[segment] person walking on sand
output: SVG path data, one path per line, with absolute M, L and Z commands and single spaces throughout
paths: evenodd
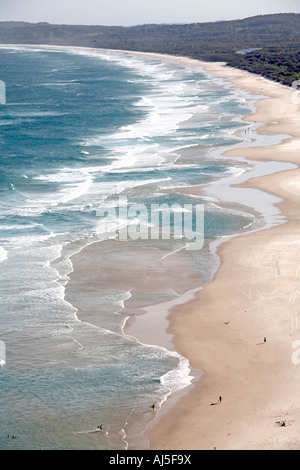
M 266 344 L 266 337 L 264 337 L 264 341 Z
M 220 404 L 222 400 L 222 396 L 219 396 L 219 402 Z

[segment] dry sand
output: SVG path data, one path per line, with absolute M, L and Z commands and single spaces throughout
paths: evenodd
M 294 169 L 249 180 L 242 186 L 260 189 L 281 198 L 280 210 L 287 218 L 287 222 L 279 226 L 234 238 L 220 246 L 218 252 L 221 264 L 213 280 L 189 302 L 171 310 L 169 332 L 178 351 L 189 360 L 192 368 L 203 370 L 203 376 L 194 385 L 192 389 L 164 413 L 160 413 L 147 432 L 151 449 L 185 450 L 200 449 L 234 450 L 249 449 L 300 449 L 300 331 L 298 325 L 298 312 L 300 308 L 300 223 L 299 219 L 300 189 L 300 169 Z M 288 134 L 292 137 L 277 145 L 248 148 L 238 148 L 225 152 L 227 157 L 245 157 L 249 160 L 257 160 L 289 162 L 300 165 L 300 101 L 294 90 L 260 77 L 215 63 L 209 64 L 201 62 L 202 66 L 211 74 L 228 79 L 235 86 L 255 94 L 262 94 L 266 97 L 258 101 L 256 114 L 245 119 L 249 122 L 265 123 L 257 132 L 267 135 Z M 286 426 L 281 428 L 278 424 L 282 420 L 286 420 Z M 194 187 L 195 194 L 202 190 Z M 218 397 L 222 395 L 222 402 L 218 403 Z

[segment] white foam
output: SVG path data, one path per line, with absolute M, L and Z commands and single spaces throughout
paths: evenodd
M 33 118 L 42 117 L 54 117 L 61 116 L 65 115 L 65 113 L 61 113 L 50 111 L 32 111 L 28 112 L 11 112 L 10 114 L 15 117 L 28 118 L 35 117 Z
M 30 185 L 28 186 L 28 190 L 25 188 L 18 189 L 12 186 L 12 189 L 23 196 L 22 205 L 4 209 L 7 215 L 16 214 L 23 216 L 32 216 L 41 214 L 50 208 L 63 204 L 69 203 L 86 194 L 90 188 L 93 182 L 93 176 L 92 172 L 84 169 L 71 169 L 65 168 L 49 174 L 39 175 L 32 178 L 32 181 L 39 181 L 46 184 L 53 183 L 57 183 L 61 185 L 61 188 L 55 191 L 36 192 L 30 190 Z
M 1 246 L 0 247 L 0 262 L 5 261 L 8 257 L 8 251 Z
M 145 109 L 146 116 L 136 123 L 124 126 L 114 133 L 106 137 L 102 135 L 86 139 L 81 144 L 87 146 L 105 146 L 106 142 L 110 148 L 113 140 L 115 148 L 120 152 L 112 154 L 115 159 L 110 168 L 129 168 L 135 166 L 141 167 L 145 165 L 149 166 L 150 161 L 153 165 L 161 165 L 171 156 L 167 153 L 172 152 L 172 141 L 160 142 L 159 153 L 152 152 L 157 143 L 153 144 L 152 139 L 173 136 L 181 123 L 189 120 L 196 112 L 201 113 L 209 108 L 203 102 L 203 97 L 199 98 L 194 84 L 189 80 L 184 80 L 188 71 L 183 68 L 177 70 L 168 66 L 164 61 L 145 57 L 141 58 L 134 54 L 110 51 L 81 50 L 75 49 L 70 53 L 97 57 L 111 62 L 115 62 L 124 67 L 128 67 L 140 75 L 144 83 L 148 81 L 153 87 L 146 96 L 141 97 L 134 105 Z M 166 153 L 161 152 L 163 147 Z M 137 141 L 142 141 L 140 146 Z M 194 136 L 195 140 L 200 137 Z M 182 141 L 182 136 L 178 140 Z
M 43 225 L 38 223 L 28 223 L 30 224 L 22 225 L 18 224 L 10 225 L 0 225 L 0 229 L 3 230 L 9 230 L 7 231 L 14 230 L 12 231 L 19 230 L 24 230 L 39 227 L 43 227 Z
M 195 377 L 191 375 L 191 370 L 190 365 L 188 360 L 179 354 L 170 352 L 169 354 L 179 359 L 179 364 L 177 368 L 169 371 L 165 375 L 161 377 L 161 382 L 164 386 L 169 388 L 171 394 L 172 394 L 190 385 L 193 381 Z
M 117 172 L 127 168 L 133 171 L 140 171 L 141 167 L 152 171 L 156 165 L 164 165 L 167 157 L 151 139 L 156 137 L 173 136 L 180 123 L 187 120 L 197 112 L 209 109 L 202 104 L 197 102 L 197 96 L 191 82 L 178 82 L 185 75 L 183 70 L 175 78 L 175 70 L 167 67 L 163 62 L 140 59 L 133 54 L 81 50 L 76 49 L 70 53 L 87 55 L 116 62 L 131 69 L 135 69 L 143 81 L 155 86 L 148 96 L 141 99 L 134 105 L 145 108 L 146 116 L 137 123 L 121 128 L 118 132 L 106 137 L 101 136 L 94 139 L 88 139 L 81 145 L 105 145 L 113 140 L 118 150 L 118 155 L 112 155 L 117 159 L 100 170 L 105 172 L 112 171 Z M 68 210 L 72 210 L 70 203 L 77 199 L 81 198 L 79 205 L 72 205 L 74 211 L 78 207 L 82 207 L 81 202 L 86 194 L 92 205 L 99 197 L 101 202 L 113 194 L 119 194 L 126 189 L 147 184 L 162 182 L 167 179 L 149 179 L 145 181 L 133 180 L 114 183 L 104 182 L 95 182 L 95 177 L 100 168 L 90 168 L 71 170 L 67 168 L 55 171 L 48 175 L 39 175 L 35 180 L 47 183 L 59 183 L 64 185 L 62 190 L 43 196 L 39 194 L 35 199 L 33 194 L 27 193 L 28 203 L 23 209 L 28 215 L 41 213 L 49 205 L 52 209 L 61 203 L 68 203 Z M 161 379 L 161 385 L 171 393 L 191 384 L 192 378 L 190 366 L 187 360 L 175 352 L 165 350 L 168 355 L 178 358 L 178 366 L 164 375 Z M 45 241 L 54 234 L 43 236 L 37 236 L 17 238 L 15 240 L 22 248 L 40 241 Z M 64 289 L 53 289 L 48 291 L 54 296 L 64 299 Z M 209 138 L 213 138 L 212 133 L 200 136 L 189 136 L 187 141 Z M 232 168 L 230 177 L 235 178 L 242 175 L 243 170 Z M 72 270 L 72 264 L 70 260 L 64 259 L 64 267 L 66 273 Z M 117 301 L 119 306 L 123 307 L 124 301 L 130 293 L 125 293 Z M 0 247 L 0 262 L 7 258 L 7 251 Z M 31 295 L 43 297 L 44 293 L 33 290 Z M 97 229 L 100 234 L 104 230 L 99 223 Z M 169 143 L 169 147 L 165 146 L 166 154 L 173 146 Z M 143 139 L 143 143 L 139 145 L 137 139 Z M 176 141 L 182 140 L 182 136 L 176 137 Z M 207 199 L 214 197 L 208 193 Z M 226 187 L 231 182 L 226 180 Z M 90 152 L 80 152 L 85 155 Z M 241 103 L 245 102 L 242 96 Z M 121 222 L 128 223 L 127 219 Z M 111 229 L 116 228 L 112 224 Z

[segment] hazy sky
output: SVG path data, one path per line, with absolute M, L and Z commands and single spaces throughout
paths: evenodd
M 84 24 L 107 25 L 120 25 L 125 26 L 149 23 L 187 23 L 237 19 L 263 14 L 293 12 L 300 13 L 300 0 L 167 0 L 0 0 L 0 21 L 16 21 L 39 22 L 44 21 L 57 24 Z

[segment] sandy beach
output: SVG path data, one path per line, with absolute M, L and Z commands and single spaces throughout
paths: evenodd
M 231 148 L 223 154 L 224 158 L 242 158 L 252 161 L 293 163 L 296 168 L 250 179 L 238 186 L 260 190 L 261 201 L 270 194 L 278 198 L 277 206 L 286 223 L 231 239 L 218 247 L 220 265 L 213 279 L 199 292 L 169 310 L 168 320 L 160 317 L 159 306 L 155 306 L 150 313 L 131 317 L 124 327 L 124 333 L 148 344 L 157 344 L 177 351 L 188 360 L 198 379 L 193 385 L 167 400 L 145 432 L 152 450 L 227 450 L 300 449 L 300 403 L 297 395 L 300 385 L 300 324 L 298 328 L 298 312 L 300 305 L 299 270 L 300 226 L 298 220 L 300 193 L 300 171 L 297 167 L 300 161 L 300 105 L 295 90 L 253 74 L 228 67 L 221 63 L 205 63 L 181 57 L 161 56 L 165 60 L 188 63 L 193 67 L 202 67 L 210 74 L 227 80 L 230 84 L 256 96 L 262 96 L 256 103 L 256 112 L 244 120 L 261 125 L 255 130 L 259 135 L 273 136 L 284 134 L 289 136 L 276 145 Z M 145 308 L 138 295 L 153 292 L 160 285 L 162 295 L 168 296 L 173 287 L 181 283 L 177 261 L 186 268 L 185 277 L 193 290 L 197 288 L 197 279 L 184 257 L 171 259 L 169 265 L 158 266 L 147 250 L 141 256 L 140 265 L 124 278 L 117 278 L 118 285 L 129 290 L 140 279 L 135 303 L 134 296 L 124 305 L 130 314 Z M 73 259 L 74 269 L 67 290 L 74 305 L 75 291 L 92 289 L 104 282 L 114 282 L 116 274 L 108 269 L 109 279 L 103 279 L 90 264 L 98 244 L 89 246 Z M 86 308 L 75 301 L 80 319 L 97 325 L 102 319 L 97 310 Z M 205 186 L 194 186 L 182 190 L 191 195 L 204 194 Z M 169 281 L 156 277 L 167 270 L 172 276 Z M 131 255 L 126 249 L 120 258 L 126 261 Z M 115 248 L 111 241 L 109 248 L 113 254 Z M 278 424 L 284 420 L 284 428 Z
M 297 322 L 300 302 L 299 278 L 300 225 L 298 221 L 300 193 L 300 169 L 294 169 L 252 179 L 242 183 L 244 187 L 260 189 L 262 200 L 266 193 L 278 196 L 281 201 L 278 207 L 287 220 L 284 224 L 231 239 L 219 247 L 220 266 L 212 281 L 196 294 L 194 299 L 171 310 L 169 332 L 178 351 L 189 360 L 192 368 L 203 371 L 203 375 L 186 394 L 164 412 L 164 406 L 148 430 L 147 435 L 150 441 L 150 449 L 249 450 L 300 449 L 300 406 L 298 396 L 300 384 L 300 327 Z M 299 165 L 300 157 L 300 107 L 294 90 L 260 77 L 215 63 L 200 63 L 211 74 L 228 79 L 233 85 L 251 93 L 265 95 L 257 102 L 255 114 L 246 118 L 247 122 L 263 123 L 257 132 L 263 135 L 287 134 L 291 136 L 278 145 L 232 149 L 224 153 L 225 157 L 244 157 L 249 160 L 290 162 Z M 192 195 L 204 191 L 200 186 L 186 189 Z M 280 426 L 280 421 L 285 421 L 285 427 Z
M 122 242 L 111 239 L 102 241 L 100 236 L 71 242 L 57 263 L 71 260 L 62 284 L 65 288 L 63 300 L 72 306 L 79 321 L 117 333 L 118 337 L 128 336 L 141 343 L 165 348 L 178 358 L 178 354 L 189 364 L 194 383 L 172 395 L 160 406 L 157 402 L 155 408 L 145 410 L 132 410 L 126 421 L 123 416 L 115 418 L 117 433 L 124 432 L 123 442 L 128 444 L 128 450 L 144 449 L 159 450 L 300 450 L 300 401 L 297 396 L 300 386 L 300 278 L 300 227 L 299 214 L 300 190 L 300 92 L 256 75 L 228 67 L 223 63 L 207 63 L 188 58 L 127 51 L 119 51 L 131 55 L 157 56 L 173 65 L 184 64 L 194 70 L 205 69 L 209 75 L 223 79 L 220 83 L 243 90 L 255 105 L 253 114 L 244 118 L 251 130 L 247 137 L 249 143 L 254 132 L 262 136 L 261 142 L 273 142 L 262 146 L 247 144 L 231 146 L 219 156 L 225 160 L 253 162 L 253 170 L 245 171 L 241 177 L 231 176 L 206 184 L 171 189 L 196 198 L 216 194 L 224 207 L 244 209 L 257 217 L 251 232 L 218 240 L 215 246 L 218 257 L 213 277 L 210 270 L 207 280 L 204 266 L 200 274 L 192 257 L 183 249 L 170 251 L 170 242 L 148 240 L 140 244 L 139 240 Z M 100 303 L 101 294 L 112 289 L 125 295 L 116 303 Z M 263 216 L 258 209 L 270 211 L 270 224 L 263 225 Z M 59 46 L 30 45 L 36 47 L 65 49 Z M 269 171 L 260 173 L 263 164 L 269 165 Z M 83 349 L 81 343 L 74 339 L 77 348 Z M 240 199 L 243 190 L 247 192 L 247 197 Z M 190 148 L 181 150 L 188 153 Z
M 187 359 L 198 380 L 191 386 L 166 401 L 146 431 L 151 450 L 199 450 L 300 449 L 300 404 L 297 396 L 300 385 L 300 326 L 298 322 L 300 269 L 298 260 L 300 247 L 300 225 L 298 221 L 298 206 L 300 198 L 300 170 L 292 169 L 250 179 L 238 186 L 260 190 L 261 203 L 269 195 L 275 195 L 280 203 L 276 204 L 286 223 L 231 239 L 218 247 L 220 266 L 211 282 L 193 297 L 172 308 L 172 301 L 167 322 L 166 311 L 160 312 L 160 305 L 147 308 L 148 314 L 130 317 L 124 328 L 124 333 L 148 344 L 155 344 L 176 350 Z M 278 145 L 233 148 L 223 153 L 224 158 L 242 158 L 255 161 L 292 163 L 297 167 L 300 161 L 300 107 L 295 90 L 253 74 L 228 67 L 220 63 L 206 63 L 180 57 L 160 56 L 165 60 L 203 67 L 210 74 L 224 78 L 232 85 L 261 98 L 256 103 L 256 113 L 245 118 L 246 122 L 260 124 L 256 131 L 260 135 L 289 135 Z M 197 288 L 197 279 L 193 280 L 192 267 L 183 259 L 170 259 L 170 265 L 157 266 L 155 260 L 145 252 L 137 269 L 117 282 L 129 289 L 135 284 L 135 277 L 140 278 L 143 292 L 155 294 L 158 284 L 157 272 L 173 274 L 161 284 L 165 293 L 182 281 L 176 277 L 182 265 L 190 275 L 191 288 Z M 73 259 L 74 269 L 68 291 L 72 297 L 72 280 L 83 289 L 91 288 L 91 277 L 96 288 L 103 279 L 82 275 L 88 271 L 95 273 L 89 264 L 97 249 L 97 244 L 89 247 Z M 85 311 L 81 305 L 79 312 L 81 319 L 97 324 L 101 319 L 98 312 Z M 132 297 L 124 306 L 131 314 L 145 306 Z M 192 195 L 204 194 L 205 186 L 194 186 L 181 190 Z M 143 267 L 147 265 L 147 280 L 143 278 Z M 285 421 L 286 427 L 279 426 L 280 421 Z M 130 434 L 130 421 L 126 431 Z

